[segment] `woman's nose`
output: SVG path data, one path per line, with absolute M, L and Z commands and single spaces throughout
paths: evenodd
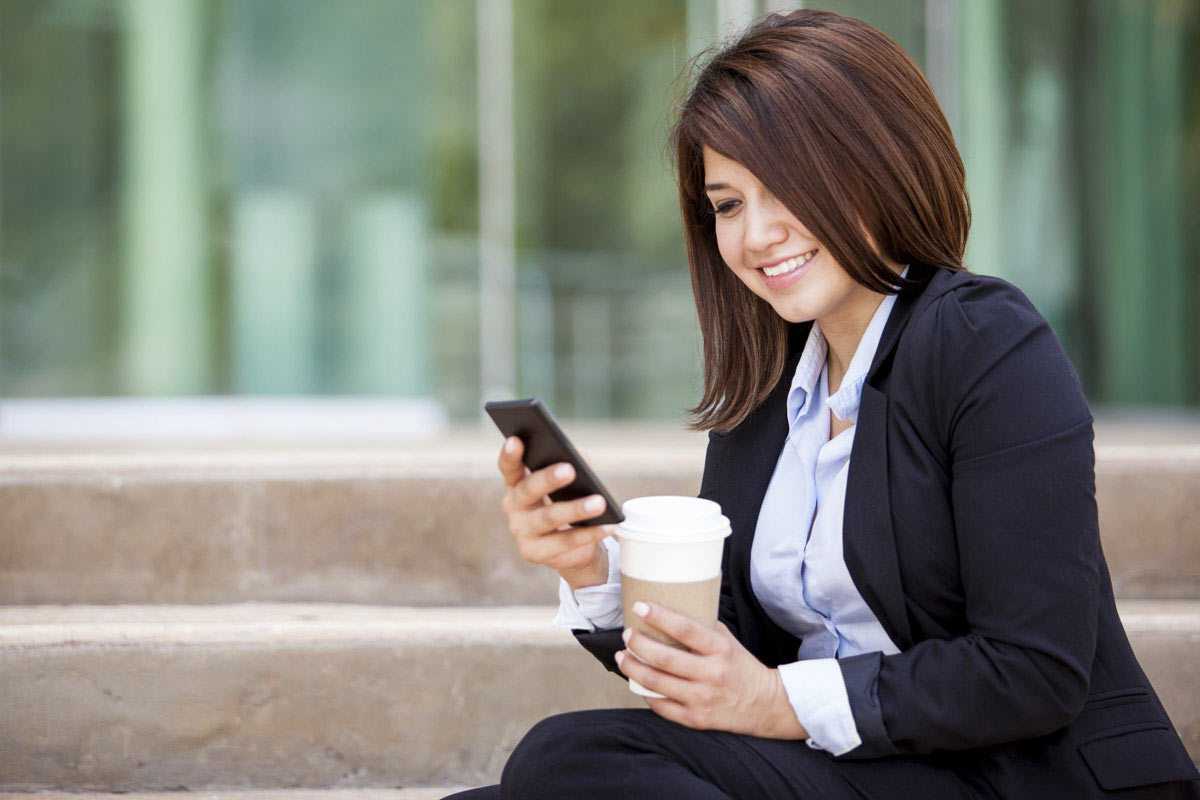
M 744 245 L 746 249 L 756 252 L 766 252 L 786 240 L 788 235 L 785 217 L 781 205 L 776 203 L 757 204 L 755 208 L 748 208 Z

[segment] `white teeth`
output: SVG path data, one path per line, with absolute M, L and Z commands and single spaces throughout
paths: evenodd
M 780 263 L 772 267 L 763 269 L 764 274 L 771 277 L 779 276 L 790 272 L 804 265 L 814 257 L 817 251 L 814 250 Z

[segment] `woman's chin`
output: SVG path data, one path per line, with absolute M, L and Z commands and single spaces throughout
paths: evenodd
M 771 304 L 776 313 L 787 322 L 793 324 L 807 322 L 815 319 L 818 315 L 814 313 L 809 309 L 802 307 L 795 303 L 776 302 Z

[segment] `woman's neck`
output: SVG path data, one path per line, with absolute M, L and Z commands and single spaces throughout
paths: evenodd
M 830 395 L 838 390 L 865 331 L 874 315 L 887 295 L 875 292 L 856 284 L 854 293 L 834 312 L 817 321 L 827 343 L 828 384 Z M 904 265 L 888 262 L 889 268 L 898 276 L 904 272 Z
M 864 289 L 861 298 L 835 318 L 819 320 L 821 331 L 826 340 L 828 351 L 827 356 L 829 393 L 832 394 L 838 390 L 865 331 L 878 308 L 885 298 L 885 295 Z

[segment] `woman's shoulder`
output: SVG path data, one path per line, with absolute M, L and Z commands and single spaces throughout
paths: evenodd
M 1000 277 L 942 271 L 932 277 L 915 306 L 898 348 L 895 377 L 907 385 L 894 387 L 897 391 L 920 399 L 943 431 L 952 432 L 967 411 L 983 412 L 979 419 L 995 425 L 1022 425 L 1033 431 L 1049 432 L 1091 417 L 1077 373 L 1053 329 L 1022 290 Z
M 1024 292 L 1014 284 L 1000 277 L 967 272 L 954 272 L 938 268 L 930 279 L 917 303 L 912 322 L 917 327 L 925 326 L 940 334 L 967 333 L 973 331 L 983 331 L 993 327 L 1010 329 L 1015 322 L 1038 326 L 1049 325 Z
M 963 366 L 1022 348 L 1022 343 L 1063 350 L 1049 324 L 1022 290 L 1010 282 L 999 277 L 966 272 L 954 272 L 938 269 L 919 293 L 902 338 L 908 346 L 904 349 L 909 357 L 934 366 Z

